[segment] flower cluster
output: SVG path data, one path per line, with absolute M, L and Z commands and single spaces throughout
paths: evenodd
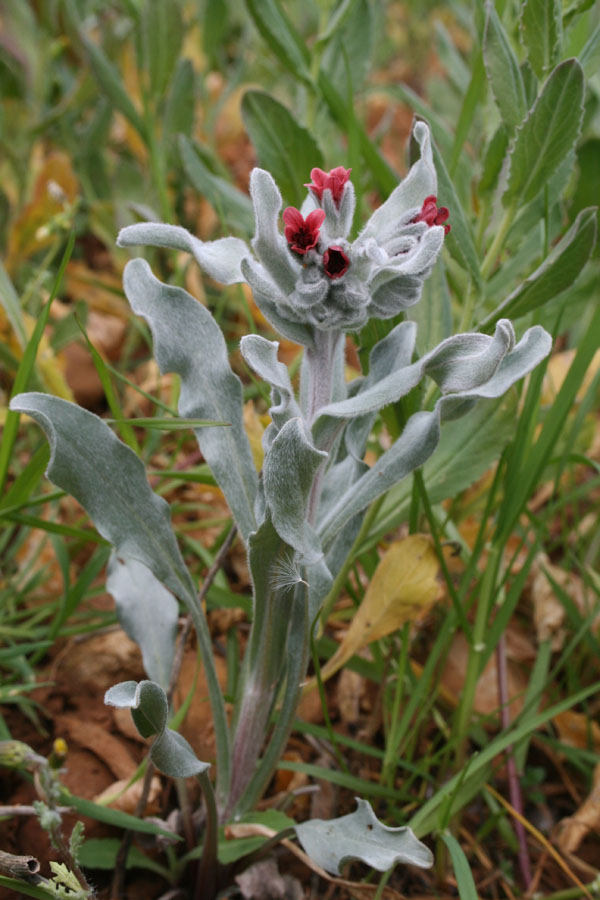
M 119 245 L 146 244 L 189 250 L 207 273 L 223 283 L 248 282 L 259 307 L 277 332 L 304 345 L 312 345 L 316 332 L 359 331 L 370 317 L 390 318 L 419 301 L 424 280 L 430 274 L 449 229 L 447 208 L 437 206 L 437 180 L 432 155 L 430 133 L 426 123 L 416 122 L 413 134 L 421 154 L 402 182 L 370 218 L 360 235 L 351 243 L 348 238 L 354 218 L 355 196 L 349 169 L 339 166 L 328 172 L 313 167 L 306 198 L 300 210 L 288 206 L 283 212 L 283 236 L 280 229 L 282 197 L 270 173 L 254 168 L 250 182 L 256 227 L 251 249 L 239 238 L 227 238 L 203 243 L 179 227 L 147 223 L 126 227 L 119 237 Z

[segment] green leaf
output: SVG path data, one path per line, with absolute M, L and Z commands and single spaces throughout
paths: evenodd
M 247 195 L 221 177 L 212 173 L 202 160 L 193 143 L 186 137 L 182 135 L 179 141 L 179 150 L 183 166 L 187 176 L 196 190 L 207 199 L 227 225 L 236 231 L 246 235 L 252 234 L 254 229 L 254 215 L 251 201 Z
M 548 181 L 575 145 L 578 138 L 583 116 L 584 77 L 581 67 L 576 59 L 570 59 L 558 65 L 547 80 L 542 91 L 516 135 L 510 153 L 510 165 L 507 189 L 503 196 L 503 203 L 507 206 L 517 202 L 522 205 L 532 200 Z
M 461 770 L 442 786 L 418 811 L 409 822 L 417 836 L 426 835 L 436 828 L 449 798 L 454 797 L 451 812 L 456 814 L 470 798 L 469 783 L 481 776 L 482 771 L 501 753 L 509 746 L 518 744 L 520 740 L 543 726 L 557 715 L 597 693 L 600 688 L 600 683 L 596 683 L 570 696 L 524 722 L 518 722 L 511 728 L 498 735 L 478 754 L 467 763 L 468 769 L 466 774 Z
M 288 203 L 299 208 L 307 195 L 303 184 L 309 181 L 311 168 L 324 166 L 321 152 L 314 139 L 307 129 L 300 125 L 290 111 L 266 92 L 251 90 L 245 93 L 242 103 L 242 114 L 245 125 L 255 147 L 260 165 L 271 173 Z
M 165 136 L 172 136 L 180 134 L 190 135 L 193 129 L 195 102 L 195 76 L 192 62 L 186 58 L 181 58 L 178 63 L 167 98 L 163 123 L 163 129 Z
M 81 815 L 103 823 L 124 829 L 152 835 L 161 835 L 171 839 L 175 836 L 180 841 L 180 837 L 152 822 L 112 808 L 95 803 L 90 800 L 73 795 L 68 790 L 64 789 L 61 795 L 61 803 L 72 807 Z
M 165 3 L 164 0 L 143 0 L 140 26 L 144 61 L 143 69 L 150 79 L 149 85 L 151 97 L 158 101 L 162 98 L 169 82 L 180 52 L 183 35 L 183 27 L 180 4 L 174 0 Z
M 597 207 L 591 207 L 581 211 L 571 227 L 540 266 L 499 305 L 493 313 L 484 320 L 480 327 L 486 330 L 492 327 L 498 319 L 504 317 L 519 318 L 544 304 L 572 286 L 589 259 L 595 246 L 597 227 Z
M 73 250 L 75 239 L 75 233 L 71 232 L 68 244 L 62 259 L 58 274 L 55 280 L 50 297 L 42 309 L 30 338 L 25 349 L 13 384 L 12 393 L 13 398 L 21 392 L 27 389 L 30 377 L 34 369 L 39 345 L 47 323 L 52 303 L 60 287 L 65 269 Z M 0 447 L 0 491 L 4 486 L 18 429 L 19 417 L 17 412 L 11 409 L 6 415 Z
M 141 136 L 145 137 L 145 129 L 143 120 L 130 97 L 120 77 L 119 71 L 107 57 L 102 49 L 98 46 L 79 28 L 79 38 L 87 56 L 94 75 L 101 89 L 114 108 L 123 114 Z
M 28 341 L 28 337 L 18 296 L 12 283 L 2 263 L 0 261 L 0 303 L 4 309 L 14 333 L 18 340 L 21 347 L 25 347 Z
M 451 230 L 445 238 L 445 243 L 449 252 L 458 263 L 469 272 L 475 283 L 479 286 L 483 285 L 477 252 L 474 243 L 471 229 L 462 206 L 437 145 L 432 143 L 433 157 L 438 179 L 438 197 L 441 205 L 448 207 L 450 211 Z
M 345 84 L 347 79 L 344 53 L 350 62 L 350 77 L 353 90 L 356 91 L 362 84 L 368 71 L 373 47 L 374 15 L 375 11 L 372 0 L 354 0 L 350 4 L 342 25 L 330 37 L 321 62 L 322 68 L 333 83 L 340 85 Z
M 480 192 L 489 192 L 495 187 L 507 152 L 509 141 L 509 136 L 505 126 L 501 124 L 489 141 L 484 154 L 482 172 L 478 187 Z
M 3 887 L 14 893 L 15 896 L 19 897 L 23 895 L 34 898 L 34 900 L 56 900 L 56 895 L 48 891 L 41 887 L 36 886 L 23 881 L 0 875 L 0 887 Z
M 454 836 L 448 832 L 443 832 L 441 836 L 449 851 L 453 866 L 460 898 L 460 900 L 479 900 L 479 896 L 476 889 L 472 873 L 467 859 L 462 848 Z
M 289 19 L 280 0 L 245 0 L 246 7 L 262 37 L 276 56 L 294 76 L 307 83 L 311 82 L 309 67 L 310 55 L 302 39 Z
M 79 854 L 79 863 L 86 868 L 109 870 L 114 869 L 118 853 L 122 843 L 119 838 L 95 838 L 84 841 Z M 168 870 L 143 853 L 138 847 L 132 844 L 127 855 L 127 868 L 143 868 L 154 872 L 169 881 L 170 874 Z
M 218 850 L 219 862 L 224 865 L 235 862 L 262 846 L 269 838 L 259 835 L 246 838 L 231 839 L 225 836 L 225 829 L 221 828 L 219 837 Z M 277 809 L 269 809 L 262 811 L 254 811 L 241 816 L 237 821 L 241 823 L 259 824 L 278 832 L 295 826 L 295 821 Z M 187 857 L 192 859 L 192 853 Z
M 523 121 L 527 108 L 524 84 L 517 60 L 512 50 L 508 37 L 491 1 L 487 2 L 487 14 L 483 44 L 484 61 L 493 95 L 503 120 L 509 130 L 513 130 Z
M 598 24 L 588 39 L 579 55 L 579 61 L 586 77 L 590 77 L 597 72 L 600 64 L 600 22 Z
M 560 56 L 562 32 L 562 10 L 560 0 L 524 0 L 521 9 L 520 26 L 524 44 L 527 51 L 527 58 L 533 70 L 540 79 L 545 78 L 549 71 Z
M 386 826 L 377 819 L 369 802 L 356 797 L 358 808 L 354 813 L 330 820 L 313 819 L 296 826 L 296 833 L 303 848 L 310 858 L 327 871 L 335 875 L 341 875 L 341 867 L 348 861 L 357 859 L 380 871 L 386 871 L 399 863 L 403 863 L 425 868 L 432 867 L 434 859 L 431 851 L 417 839 L 411 829 L 405 826 L 394 828 Z

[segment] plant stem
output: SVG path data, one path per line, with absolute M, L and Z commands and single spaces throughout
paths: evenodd
M 204 796 L 206 815 L 206 822 L 203 846 L 202 856 L 198 869 L 194 896 L 196 900 L 212 900 L 216 897 L 218 886 L 218 866 L 217 853 L 218 831 L 218 819 L 215 798 L 211 782 L 206 771 L 197 776 Z
M 507 732 L 510 728 L 509 695 L 505 635 L 501 634 L 496 650 L 498 690 L 502 729 Z M 518 860 L 526 892 L 530 889 L 532 877 L 525 830 L 521 821 L 517 818 L 513 824 L 519 847 Z M 506 751 L 508 779 L 511 804 L 518 813 L 523 817 L 523 804 L 520 784 L 512 745 Z
M 516 203 L 513 203 L 506 211 L 495 236 L 490 246 L 481 266 L 481 274 L 485 280 L 489 277 L 501 251 L 515 216 L 517 208 Z
M 289 612 L 290 625 L 286 650 L 287 669 L 283 697 L 271 738 L 266 750 L 244 793 L 235 806 L 236 812 L 243 812 L 254 805 L 264 790 L 282 754 L 294 721 L 302 684 L 306 674 L 309 654 L 309 639 L 308 600 L 306 587 L 302 584 L 296 588 Z

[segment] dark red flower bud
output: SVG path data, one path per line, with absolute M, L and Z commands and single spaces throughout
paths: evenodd
M 340 166 L 333 169 L 328 173 L 319 168 L 313 168 L 311 171 L 311 183 L 303 185 L 313 191 L 319 202 L 322 202 L 323 192 L 327 189 L 331 190 L 335 205 L 339 207 L 345 186 L 349 179 L 350 174 L 352 170 Z
M 439 226 L 443 225 L 445 234 L 451 230 L 450 224 L 445 224 L 450 214 L 448 209 L 444 207 L 437 208 L 437 196 L 431 195 L 425 198 L 422 208 L 419 214 L 411 220 L 412 224 L 423 220 L 429 226 Z
M 343 276 L 348 270 L 350 262 L 348 257 L 340 246 L 331 246 L 325 252 L 323 256 L 323 265 L 325 273 L 330 279 L 337 279 Z
M 282 217 L 285 224 L 284 234 L 292 250 L 297 253 L 303 255 L 316 246 L 319 236 L 320 229 L 325 217 L 325 212 L 321 209 L 312 211 L 305 219 L 297 208 L 289 207 L 284 210 Z

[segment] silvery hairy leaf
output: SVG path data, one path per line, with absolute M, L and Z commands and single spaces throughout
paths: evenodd
M 224 284 L 231 284 L 244 281 L 240 266 L 242 260 L 248 253 L 248 247 L 240 238 L 228 237 L 204 243 L 182 227 L 160 223 L 147 222 L 128 226 L 122 229 L 117 238 L 117 244 L 122 247 L 139 246 L 152 246 L 185 251 L 192 254 L 199 266 L 211 277 Z
M 424 122 L 415 122 L 413 135 L 421 150 L 420 159 L 413 165 L 404 179 L 394 190 L 387 200 L 371 215 L 357 242 L 362 243 L 371 238 L 377 238 L 394 227 L 398 220 L 406 217 L 407 212 L 413 210 L 417 214 L 426 196 L 437 195 L 437 179 L 432 156 L 430 131 Z
M 340 496 L 335 506 L 329 509 L 319 524 L 318 534 L 326 550 L 333 539 L 342 527 L 370 503 L 417 468 L 424 464 L 433 452 L 439 440 L 441 422 L 459 417 L 469 411 L 477 400 L 498 398 L 549 354 L 551 347 L 551 339 L 547 332 L 538 325 L 528 330 L 516 346 L 508 353 L 488 380 L 474 388 L 443 396 L 438 401 L 432 412 L 422 411 L 411 416 L 399 438 L 356 483 Z
M 355 812 L 332 820 L 313 819 L 295 826 L 296 834 L 303 848 L 310 858 L 324 869 L 335 875 L 341 875 L 341 866 L 352 860 L 359 860 L 380 871 L 385 871 L 400 863 L 426 868 L 432 867 L 434 859 L 431 851 L 418 839 L 409 827 L 388 827 L 377 819 L 369 802 L 356 797 L 358 807 Z
M 242 383 L 230 368 L 224 336 L 209 311 L 183 289 L 163 284 L 154 277 L 146 261 L 138 259 L 128 263 L 124 275 L 125 292 L 134 312 L 143 316 L 148 322 L 153 334 L 155 355 L 162 373 L 175 372 L 181 376 L 181 392 L 179 400 L 179 411 L 183 418 L 203 418 L 231 423 L 227 426 L 196 429 L 195 433 L 202 452 L 224 494 L 244 539 L 256 528 L 254 509 L 258 479 L 243 422 Z
M 211 764 L 199 761 L 191 746 L 181 735 L 167 727 L 168 711 L 168 704 L 165 692 L 157 683 L 148 680 L 137 683 L 133 681 L 116 684 L 105 693 L 105 704 L 120 708 L 129 708 L 135 725 L 142 737 L 146 738 L 157 735 L 150 749 L 150 758 L 158 770 L 169 776 L 185 778 L 200 774 L 209 769 Z
M 241 353 L 248 364 L 259 377 L 271 385 L 271 401 L 273 405 L 269 408 L 269 413 L 277 431 L 291 418 L 300 416 L 300 411 L 296 401 L 288 370 L 286 366 L 278 360 L 277 355 L 279 345 L 277 341 L 271 342 L 258 335 L 247 335 L 242 338 L 240 345 Z M 265 449 L 270 446 L 271 439 Z
M 113 552 L 108 563 L 106 589 L 114 597 L 118 621 L 126 633 L 140 648 L 146 673 L 151 680 L 155 681 L 164 688 L 168 688 L 174 655 L 179 609 L 174 597 L 155 577 L 149 568 L 137 559 L 120 557 Z
M 31 415 L 45 431 L 52 450 L 46 475 L 54 484 L 73 495 L 87 511 L 101 535 L 114 545 L 117 555 L 138 560 L 148 567 L 157 579 L 185 602 L 195 601 L 195 587 L 180 553 L 170 522 L 169 507 L 165 500 L 153 493 L 147 481 L 144 466 L 132 450 L 119 440 L 103 420 L 95 415 L 67 401 L 46 394 L 30 393 L 16 396 L 11 402 L 11 409 Z
M 356 380 L 349 388 L 354 396 L 370 389 L 396 370 L 409 366 L 415 348 L 416 328 L 415 323 L 406 321 L 399 324 L 372 348 L 369 358 L 368 376 Z M 374 423 L 376 412 L 372 412 L 354 419 L 348 425 L 345 435 L 345 443 L 349 453 L 359 460 L 363 458 L 367 439 Z
M 307 508 L 316 473 L 327 458 L 327 453 L 319 450 L 313 445 L 307 428 L 302 418 L 294 418 L 285 424 L 275 439 L 265 459 L 263 470 L 265 497 L 272 516 L 274 526 L 279 535 L 303 557 L 303 561 L 308 564 L 316 562 L 322 553 L 313 528 L 307 520 Z
M 250 177 L 250 192 L 254 207 L 256 227 L 256 232 L 252 242 L 252 246 L 258 258 L 276 285 L 286 296 L 293 292 L 300 269 L 299 264 L 292 258 L 285 239 L 279 230 L 279 222 L 282 200 L 280 192 L 271 175 L 263 169 L 254 168 Z
M 265 268 L 249 256 L 242 261 L 241 268 L 245 278 L 252 290 L 254 300 L 266 319 L 279 334 L 303 346 L 312 346 L 314 339 L 312 328 L 308 325 L 291 320 L 284 315 L 286 308 L 285 296 L 270 278 Z
M 399 354 L 397 366 L 388 375 L 372 381 L 368 380 L 364 388 L 354 396 L 322 408 L 313 429 L 315 441 L 319 447 L 327 446 L 331 433 L 341 425 L 333 420 L 348 420 L 370 414 L 399 399 L 417 385 L 424 375 L 430 375 L 444 392 L 453 393 L 473 390 L 490 379 L 503 360 L 513 350 L 515 337 L 511 323 L 507 320 L 499 320 L 494 336 L 471 333 L 452 336 L 412 365 L 405 365 L 406 353 Z M 413 334 L 407 324 L 406 335 Z
M 149 680 L 139 682 L 131 681 L 118 683 L 106 691 L 104 700 L 105 704 L 118 708 L 130 709 L 140 735 L 145 738 L 162 733 L 166 727 L 168 716 L 168 704 L 165 692 L 159 685 Z

